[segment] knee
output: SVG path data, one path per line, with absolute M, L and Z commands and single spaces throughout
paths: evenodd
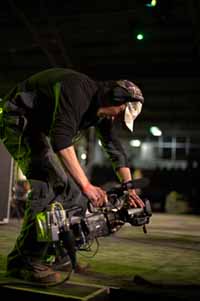
M 30 180 L 31 192 L 29 198 L 31 204 L 30 205 L 33 212 L 38 212 L 44 210 L 48 205 L 54 197 L 55 195 L 52 188 L 51 187 L 47 182 L 36 180 Z

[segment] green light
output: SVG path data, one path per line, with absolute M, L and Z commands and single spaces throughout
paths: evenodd
M 162 135 L 162 131 L 158 128 L 160 127 L 155 126 L 151 126 L 150 129 L 151 134 L 154 136 L 161 136 Z
M 0 114 L 4 113 L 3 112 L 3 108 L 0 108 Z
M 151 0 L 150 2 L 145 5 L 148 7 L 155 7 L 157 4 L 157 0 Z
M 144 37 L 142 33 L 138 33 L 140 34 L 137 34 L 137 40 L 143 40 Z
M 152 6 L 156 6 L 157 2 L 156 0 L 152 0 L 151 3 Z

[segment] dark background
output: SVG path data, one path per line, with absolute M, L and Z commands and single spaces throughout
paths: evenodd
M 0 56 L 0 97 L 4 96 L 13 83 L 24 78 L 36 72 L 52 66 L 59 66 L 73 68 L 99 79 L 127 78 L 138 83 L 144 92 L 145 104 L 142 114 L 137 123 L 137 130 L 144 129 L 151 123 L 159 123 L 165 131 L 185 131 L 192 135 L 199 133 L 200 124 L 199 102 L 200 92 L 200 35 L 199 26 L 200 20 L 199 16 L 200 0 L 158 0 L 155 8 L 145 6 L 151 1 L 140 0 L 122 1 L 117 0 L 85 1 L 62 0 L 56 1 L 41 0 L 29 1 L 9 0 L 1 2 L 0 17 L 0 35 L 1 39 Z M 135 38 L 138 32 L 144 32 L 144 38 L 141 42 Z
M 53 66 L 72 68 L 87 74 L 96 79 L 119 79 L 125 78 L 133 81 L 139 85 L 144 93 L 145 103 L 142 113 L 137 120 L 134 136 L 146 137 L 150 126 L 154 124 L 158 125 L 162 130 L 164 137 L 185 137 L 191 141 L 194 147 L 185 156 L 189 169 L 182 172 L 163 171 L 164 178 L 155 170 L 147 171 L 147 175 L 152 179 L 151 187 L 155 186 L 155 191 L 165 192 L 167 182 L 167 192 L 173 189 L 185 191 L 187 187 L 191 195 L 195 187 L 196 207 L 199 201 L 198 192 L 198 175 L 197 168 L 200 157 L 199 153 L 200 147 L 200 61 L 200 0 L 157 0 L 157 4 L 154 8 L 147 5 L 152 1 L 142 0 L 121 1 L 117 0 L 85 1 L 64 0 L 54 1 L 41 0 L 29 1 L 9 0 L 1 2 L 0 17 L 0 35 L 1 39 L 0 56 L 0 97 L 2 98 L 15 83 L 34 73 Z M 141 42 L 136 39 L 136 34 L 140 32 L 144 33 L 144 38 Z M 96 172 L 100 177 L 100 171 Z M 155 194 L 151 197 L 155 200 Z

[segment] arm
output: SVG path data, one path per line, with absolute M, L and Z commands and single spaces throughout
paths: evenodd
M 115 127 L 113 127 L 113 124 L 111 120 L 103 120 L 99 125 L 97 128 L 97 133 L 102 142 L 103 147 L 106 152 L 108 155 L 113 165 L 113 167 L 121 183 L 122 182 L 126 182 L 132 180 L 132 177 L 127 158 L 126 154 L 120 141 L 119 136 Z M 136 189 L 130 189 L 129 192 L 129 198 L 130 204 L 134 207 L 144 207 L 144 203 L 143 202 L 137 194 L 135 190 Z
M 137 194 L 135 190 L 136 189 L 130 189 L 129 192 L 129 201 L 132 206 L 135 207 L 139 206 L 140 207 L 144 207 L 144 203 Z M 131 172 L 129 168 L 127 167 L 120 167 L 117 171 L 118 175 L 120 178 L 122 182 L 127 182 L 131 180 L 132 180 Z
M 91 184 L 86 175 L 79 162 L 77 157 L 73 146 L 69 146 L 69 147 L 63 149 L 58 152 L 58 154 L 65 167 L 70 174 L 83 192 L 93 204 L 95 206 L 102 206 L 105 201 L 106 197 L 106 192 L 104 191 L 99 187 L 97 187 Z

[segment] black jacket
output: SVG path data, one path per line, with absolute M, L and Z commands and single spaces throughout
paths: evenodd
M 16 101 L 19 106 L 27 106 L 26 113 L 30 125 L 36 130 L 43 131 L 50 137 L 53 148 L 55 152 L 73 145 L 75 137 L 83 130 L 93 126 L 95 127 L 98 135 L 102 142 L 103 146 L 110 158 L 115 169 L 121 167 L 128 166 L 127 157 L 118 137 L 118 134 L 111 120 L 105 119 L 99 119 L 96 114 L 98 109 L 101 105 L 101 100 L 106 97 L 107 93 L 112 82 L 98 82 L 93 80 L 86 75 L 70 69 L 58 68 L 53 68 L 38 73 L 32 76 L 23 82 L 17 85 L 12 95 L 15 94 Z M 14 97 L 10 95 L 6 98 Z

